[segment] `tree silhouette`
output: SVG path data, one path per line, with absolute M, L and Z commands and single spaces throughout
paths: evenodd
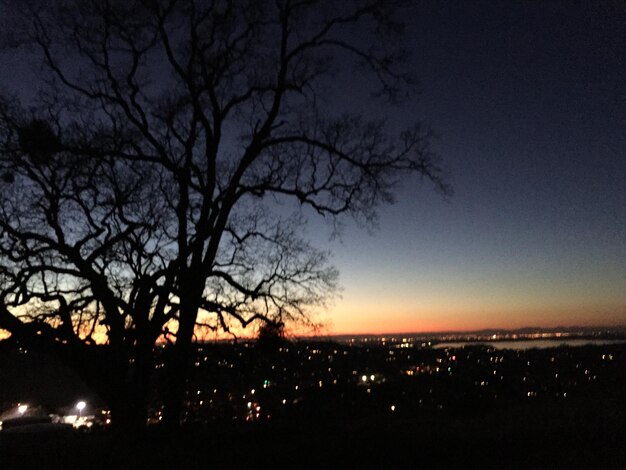
M 263 353 L 275 353 L 279 349 L 281 345 L 286 344 L 285 339 L 284 324 L 280 323 L 269 323 L 267 322 L 260 326 L 257 336 L 256 343 L 256 348 Z
M 429 138 L 419 125 L 391 136 L 384 122 L 350 113 L 350 106 L 337 104 L 334 84 L 346 70 L 377 85 L 373 99 L 397 101 L 410 86 L 410 77 L 400 72 L 403 55 L 390 42 L 401 29 L 395 19 L 397 2 L 366 0 L 335 2 L 315 0 L 238 1 L 156 0 L 112 0 L 26 1 L 19 4 L 23 11 L 11 28 L 11 46 L 27 48 L 29 57 L 41 57 L 44 76 L 28 106 L 5 95 L 0 104 L 0 326 L 28 345 L 53 350 L 66 359 L 110 404 L 115 425 L 126 428 L 144 424 L 147 387 L 153 368 L 153 348 L 160 338 L 172 342 L 164 414 L 167 423 L 178 424 L 193 341 L 200 330 L 230 332 L 254 322 L 277 324 L 310 321 L 310 308 L 322 305 L 335 290 L 337 275 L 325 253 L 310 245 L 303 235 L 302 214 L 284 216 L 287 200 L 330 220 L 347 214 L 367 222 L 374 218 L 377 205 L 392 201 L 394 184 L 403 173 L 422 174 L 444 192 L 448 190 L 428 148 Z

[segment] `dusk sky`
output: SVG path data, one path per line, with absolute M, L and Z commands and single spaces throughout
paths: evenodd
M 459 330 L 495 327 L 626 324 L 626 8 L 603 2 L 493 2 L 429 2 L 413 9 L 407 39 L 422 92 L 415 102 L 398 110 L 399 115 L 422 118 L 439 135 L 435 145 L 449 172 L 455 195 L 447 202 L 420 181 L 407 182 L 398 193 L 398 204 L 382 209 L 379 228 L 371 235 L 349 227 L 341 243 L 332 244 L 344 291 L 328 315 L 332 332 L 385 332 Z
M 370 233 L 348 222 L 340 240 L 328 240 L 329 230 L 318 219 L 310 222 L 310 236 L 318 247 L 330 247 L 341 276 L 342 295 L 319 318 L 326 321 L 326 333 L 385 333 L 568 325 L 626 325 L 626 53 L 626 7 L 615 2 L 417 2 L 407 15 L 406 48 L 412 52 L 411 66 L 420 83 L 421 94 L 386 113 L 393 126 L 421 120 L 438 134 L 434 143 L 455 193 L 447 201 L 427 183 L 409 179 L 398 188 L 396 205 L 381 207 L 378 226 Z M 18 57 L 3 55 L 0 86 L 27 89 L 29 78 Z M 344 97 L 365 114 L 378 112 L 364 97 L 349 94 Z

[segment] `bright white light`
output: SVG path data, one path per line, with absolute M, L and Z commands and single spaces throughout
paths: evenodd
M 363 382 L 367 382 L 367 376 L 365 375 L 364 374 L 361 378 Z
M 370 380 L 374 381 L 375 380 L 375 376 L 373 375 L 371 375 L 370 378 Z
M 391 405 L 390 409 L 391 409 L 392 412 L 395 411 L 396 407 L 395 405 Z
M 18 412 L 23 415 L 28 409 L 28 405 L 24 404 L 18 406 Z
M 86 402 L 82 401 L 80 401 L 76 404 L 76 408 L 80 411 L 82 411 L 86 406 Z

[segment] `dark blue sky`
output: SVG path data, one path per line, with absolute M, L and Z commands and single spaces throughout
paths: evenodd
M 456 195 L 446 204 L 425 185 L 407 182 L 399 194 L 397 205 L 383 210 L 378 231 L 372 236 L 348 229 L 336 258 L 343 275 L 344 295 L 331 316 L 336 331 L 391 331 L 537 325 L 626 323 L 626 7 L 603 2 L 429 2 L 412 9 L 406 38 L 413 55 L 412 63 L 421 83 L 422 95 L 399 111 L 395 119 L 419 117 L 439 134 L 436 146 L 450 172 Z

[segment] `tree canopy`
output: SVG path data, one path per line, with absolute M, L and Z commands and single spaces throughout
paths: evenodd
M 23 1 L 4 47 L 21 47 L 43 67 L 41 81 L 32 80 L 37 93 L 28 104 L 4 94 L 0 107 L 0 326 L 20 339 L 50 347 L 92 350 L 102 341 L 112 358 L 110 394 L 134 392 L 141 401 L 151 368 L 150 352 L 160 337 L 172 342 L 176 351 L 171 362 L 172 412 L 176 421 L 190 347 L 198 328 L 226 331 L 258 321 L 279 325 L 293 321 L 308 321 L 310 309 L 323 304 L 335 290 L 338 276 L 326 253 L 311 245 L 303 232 L 302 214 L 285 214 L 279 203 L 288 199 L 330 220 L 347 214 L 366 221 L 373 219 L 380 203 L 392 202 L 395 182 L 407 172 L 424 176 L 444 192 L 449 191 L 429 147 L 429 135 L 418 123 L 394 136 L 380 117 L 373 119 L 351 112 L 350 106 L 336 102 L 334 82 L 351 72 L 374 86 L 372 99 L 399 101 L 412 84 L 401 63 L 406 54 L 393 45 L 402 25 L 396 21 L 397 2 L 362 0 L 335 2 L 315 0 L 238 1 L 158 0 Z

